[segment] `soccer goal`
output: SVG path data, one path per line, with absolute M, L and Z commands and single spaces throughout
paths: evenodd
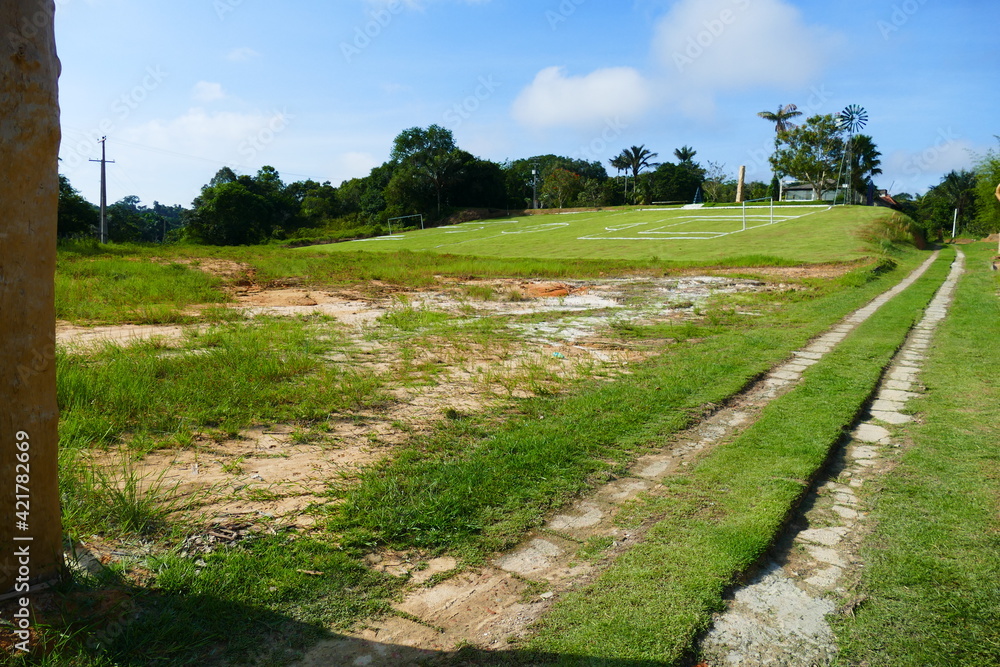
M 748 229 L 747 224 L 748 216 L 747 209 L 747 205 L 762 202 L 768 202 L 769 216 L 769 221 L 767 224 L 774 224 L 774 202 L 772 197 L 759 198 L 761 199 L 745 200 L 742 204 L 742 232 Z M 759 220 L 761 216 L 751 213 L 751 218 Z M 753 206 L 751 210 L 759 210 L 763 206 Z M 762 225 L 754 225 L 757 226 L 764 226 Z
M 422 214 L 413 214 L 415 215 L 402 216 L 388 219 L 389 234 L 391 237 L 392 233 L 391 226 L 393 221 L 398 221 L 416 218 L 420 218 L 420 223 L 421 229 L 424 229 L 424 218 Z

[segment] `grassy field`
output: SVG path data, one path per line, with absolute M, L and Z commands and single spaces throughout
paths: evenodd
M 743 211 L 737 208 L 673 209 L 594 212 L 524 217 L 473 222 L 315 248 L 333 253 L 358 251 L 389 252 L 404 250 L 495 257 L 611 259 L 636 260 L 654 258 L 664 262 L 721 262 L 767 258 L 788 262 L 817 263 L 857 259 L 869 253 L 854 234 L 859 228 L 886 214 L 885 210 L 862 207 L 775 207 L 773 225 L 768 208 L 756 207 L 747 211 L 747 230 L 743 231 Z
M 320 519 L 313 530 L 289 530 L 278 519 L 263 519 L 260 535 L 201 557 L 184 552 L 181 540 L 199 528 L 149 504 L 166 488 L 144 495 L 124 462 L 117 493 L 114 479 L 88 471 L 78 453 L 117 444 L 133 457 L 166 447 L 197 450 L 209 439 L 230 437 L 249 425 L 289 424 L 323 443 L 329 422 L 363 420 L 359 413 L 380 410 L 393 400 L 388 390 L 434 383 L 448 364 L 477 349 L 503 360 L 525 335 L 520 326 L 540 319 L 563 322 L 607 312 L 495 315 L 478 302 L 509 298 L 483 285 L 463 285 L 457 313 L 398 301 L 363 332 L 364 351 L 343 325 L 324 316 L 232 320 L 191 307 L 226 303 L 233 284 L 371 289 L 428 288 L 459 279 L 658 278 L 681 266 L 853 262 L 864 255 L 855 231 L 877 216 L 869 210 L 841 209 L 709 240 L 627 241 L 563 238 L 565 257 L 545 258 L 554 237 L 530 233 L 483 240 L 482 256 L 438 254 L 372 245 L 343 244 L 329 248 L 69 248 L 60 253 L 59 286 L 63 316 L 82 322 L 212 322 L 176 340 L 60 352 L 58 367 L 63 451 L 62 488 L 67 527 L 76 535 L 119 541 L 132 555 L 96 577 L 78 575 L 60 590 L 60 616 L 45 633 L 57 648 L 48 664 L 240 664 L 254 657 L 279 666 L 325 633 L 386 611 L 404 582 L 369 567 L 366 556 L 385 547 L 451 554 L 472 565 L 515 543 L 554 508 L 610 476 L 740 388 L 815 335 L 901 278 L 925 257 L 914 249 L 898 251 L 896 263 L 871 262 L 834 279 L 798 279 L 794 289 L 720 296 L 692 310 L 687 321 L 648 323 L 614 319 L 602 336 L 647 350 L 648 356 L 616 376 L 553 376 L 542 367 L 509 377 L 505 399 L 475 412 L 451 411 L 431 428 L 412 433 L 391 455 L 353 478 L 331 480 L 324 499 L 309 510 Z M 830 385 L 844 388 L 843 404 L 853 401 L 903 321 L 892 320 L 873 332 L 881 348 L 841 359 L 849 377 L 817 371 L 812 401 Z M 351 366 L 374 343 L 401 350 L 399 359 L 374 372 Z M 718 582 L 731 574 L 731 556 L 722 554 L 710 562 L 723 564 L 700 595 L 714 599 Z M 663 243 L 690 243 L 682 257 L 646 254 L 646 248 Z M 807 223 L 807 231 L 782 237 L 790 246 L 757 237 Z M 231 277 L 219 278 L 200 270 L 217 261 L 235 265 Z M 796 487 L 780 487 L 767 506 L 776 514 Z M 416 352 L 450 346 L 455 355 L 423 359 Z M 100 603 L 109 597 L 128 601 L 127 623 L 120 608 Z M 766 535 L 739 547 L 743 556 L 759 548 Z M 735 221 L 702 219 L 720 233 Z M 691 628 L 680 629 L 672 641 L 681 646 Z M 801 454 L 807 466 L 819 455 L 812 449 Z M 537 647 L 563 649 L 542 636 Z M 737 512 L 733 522 L 751 521 Z

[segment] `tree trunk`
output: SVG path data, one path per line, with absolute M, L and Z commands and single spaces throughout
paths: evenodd
M 58 154 L 60 135 L 57 87 L 60 68 L 55 47 L 53 19 L 55 8 L 53 0 L 3 0 L 0 11 L 0 154 L 4 157 L 0 186 L 0 405 L 0 594 L 13 590 L 23 594 L 27 584 L 53 580 L 63 571 L 62 532 L 58 493 L 57 410 L 56 394 L 54 288 L 58 194 Z

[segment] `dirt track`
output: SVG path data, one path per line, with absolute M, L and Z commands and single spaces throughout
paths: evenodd
M 743 430 L 770 401 L 793 388 L 803 371 L 812 366 L 885 303 L 915 281 L 936 259 L 937 253 L 909 277 L 827 332 L 701 423 L 676 438 L 660 452 L 640 458 L 625 476 L 599 489 L 551 517 L 544 528 L 528 536 L 520 546 L 493 559 L 489 566 L 460 574 L 429 588 L 412 583 L 404 600 L 394 606 L 400 615 L 370 620 L 356 635 L 324 642 L 312 649 L 298 665 L 309 667 L 332 664 L 415 665 L 434 656 L 446 656 L 463 646 L 475 646 L 488 651 L 502 651 L 510 646 L 510 642 L 526 635 L 531 627 L 561 595 L 584 585 L 598 573 L 597 565 L 579 557 L 580 545 L 597 537 L 612 540 L 605 564 L 643 538 L 641 531 L 628 531 L 616 526 L 614 519 L 622 504 L 642 493 L 656 494 L 659 480 L 680 472 L 706 454 L 713 446 Z M 793 589 L 779 583 L 777 589 L 768 579 L 760 596 L 794 601 Z M 406 572 L 417 565 L 417 558 L 408 563 L 393 558 L 394 572 Z M 820 622 L 825 611 L 804 610 L 804 616 Z M 529 591 L 540 586 L 544 593 L 529 595 Z M 771 664 L 740 661 L 731 664 Z M 446 565 L 432 562 L 437 571 Z M 801 608 L 789 606 L 796 614 Z M 773 664 L 812 664 L 778 662 Z

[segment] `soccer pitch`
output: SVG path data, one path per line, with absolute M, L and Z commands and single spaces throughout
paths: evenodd
M 764 255 L 792 261 L 817 262 L 852 260 L 868 254 L 853 232 L 875 218 L 886 215 L 886 210 L 866 207 L 791 206 L 759 207 L 720 207 L 696 209 L 641 209 L 526 216 L 470 222 L 451 226 L 412 231 L 328 246 L 313 246 L 312 250 L 390 252 L 403 250 L 481 256 L 532 258 L 658 259 L 684 261 L 707 261 L 750 255 Z

